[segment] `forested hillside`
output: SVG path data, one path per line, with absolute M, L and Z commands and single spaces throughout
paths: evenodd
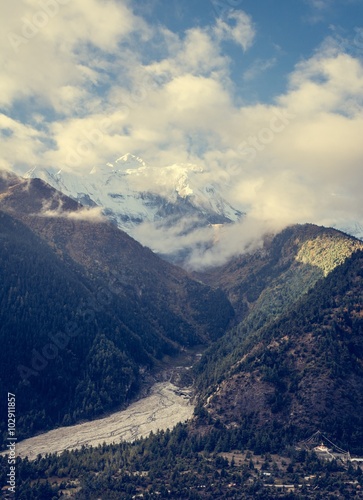
M 124 443 L 107 446 L 101 445 L 94 449 L 84 449 L 73 452 L 65 451 L 59 456 L 38 457 L 34 462 L 18 459 L 17 464 L 17 486 L 18 498 L 50 500 L 66 497 L 76 500 L 132 500 L 136 498 L 153 499 L 244 500 L 267 499 L 332 500 L 339 498 L 359 498 L 363 485 L 362 469 L 333 461 L 327 463 L 318 459 L 315 453 L 296 450 L 291 446 L 280 455 L 270 453 L 267 449 L 254 452 L 246 448 L 243 432 L 214 428 L 209 434 L 191 432 L 186 425 L 179 425 L 172 431 L 165 431 L 134 443 Z M 7 467 L 6 460 L 0 456 L 0 481 L 5 482 Z M 282 489 L 282 484 L 290 486 Z
M 311 288 L 321 277 L 326 276 L 337 266 L 343 263 L 355 250 L 363 249 L 363 243 L 355 238 L 334 229 L 308 224 L 289 226 L 278 234 L 265 236 L 262 248 L 233 258 L 223 266 L 206 270 L 196 274 L 200 280 L 216 288 L 220 287 L 227 295 L 235 310 L 237 319 L 241 321 L 245 319 L 247 315 L 254 316 L 254 328 L 261 326 L 263 322 L 279 315 Z
M 141 494 L 146 498 L 269 498 L 287 498 L 280 489 L 270 490 L 274 482 L 303 483 L 298 489 L 301 499 L 334 498 L 338 495 L 354 496 L 363 483 L 361 469 L 319 462 L 315 455 L 295 450 L 299 441 L 319 429 L 344 448 L 356 453 L 363 453 L 363 251 L 354 252 L 356 240 L 345 240 L 334 232 L 326 239 L 325 229 L 315 230 L 315 238 L 308 240 L 295 252 L 309 262 L 300 262 L 304 270 L 299 276 L 308 276 L 309 290 L 302 289 L 273 314 L 269 304 L 267 290 L 272 291 L 271 302 L 276 303 L 275 280 L 281 283 L 281 273 L 265 266 L 266 287 L 249 306 L 245 319 L 211 346 L 195 371 L 199 399 L 194 418 L 190 423 L 138 442 L 63 453 L 60 457 L 45 457 L 34 462 L 18 461 L 18 492 L 25 498 L 53 498 L 67 492 L 75 499 L 118 498 L 131 499 Z M 160 335 L 159 323 L 150 321 L 150 309 L 142 309 L 144 315 L 127 313 L 126 300 L 119 283 L 105 295 L 106 282 L 101 280 L 101 273 L 81 264 L 82 257 L 72 259 L 72 245 L 60 244 L 60 229 L 50 221 L 47 234 L 53 231 L 52 247 L 17 219 L 1 213 L 1 266 L 3 283 L 1 309 L 3 313 L 1 362 L 6 374 L 14 374 L 14 366 L 25 365 L 36 372 L 14 386 L 14 378 L 5 375 L 1 385 L 17 395 L 19 435 L 79 418 L 92 416 L 126 400 L 137 390 L 140 367 L 147 370 L 160 363 L 164 353 L 172 354 L 185 345 L 192 345 L 196 338 L 183 335 Z M 222 330 L 218 320 L 224 297 L 191 280 L 187 283 L 188 311 L 194 310 L 194 321 L 210 322 L 199 341 L 211 334 L 216 338 Z M 45 366 L 31 364 L 34 351 L 52 357 L 49 347 L 55 337 L 48 332 L 72 332 L 77 331 Z M 1 458 L 0 476 L 5 478 L 8 464 Z M 324 270 L 316 264 L 330 259 L 333 264 Z M 289 271 L 280 291 L 290 289 L 286 278 L 294 279 Z M 206 308 L 198 309 L 202 295 L 197 291 L 203 289 Z M 232 316 L 226 301 L 224 322 Z M 342 251 L 335 263 L 331 256 Z M 205 301 L 214 296 L 216 302 Z M 128 283 L 131 296 L 133 287 Z
M 124 314 L 129 314 L 130 320 L 135 321 L 139 316 L 146 317 L 161 332 L 169 338 L 173 336 L 176 342 L 181 341 L 189 343 L 207 342 L 223 334 L 233 315 L 233 309 L 223 293 L 192 279 L 185 271 L 162 260 L 149 249 L 144 247 L 115 226 L 84 208 L 73 200 L 55 190 L 39 179 L 26 180 L 19 179 L 17 184 L 6 190 L 6 185 L 0 198 L 0 208 L 20 220 L 47 243 L 63 261 L 78 265 L 91 281 L 103 281 L 105 290 L 99 293 L 109 293 L 109 290 L 118 295 L 124 304 Z
M 198 369 L 198 386 L 204 389 L 206 395 L 202 402 L 204 408 L 213 421 L 217 420 L 228 428 L 242 428 L 247 436 L 256 436 L 267 441 L 275 440 L 286 445 L 319 429 L 351 449 L 362 452 L 363 430 L 363 251 L 358 251 L 319 282 L 292 308 L 278 319 L 254 331 L 241 327 L 233 331 L 234 341 L 231 349 L 229 334 L 220 343 L 219 355 L 224 351 L 228 360 L 211 356 Z M 204 379 L 210 380 L 214 368 L 218 374 L 218 382 L 211 387 Z M 223 362 L 226 369 L 222 374 L 218 367 Z
M 234 258 L 224 266 L 199 274 L 199 278 L 214 286 L 219 286 L 226 293 L 234 307 L 237 325 L 229 331 L 223 339 L 214 343 L 205 353 L 200 363 L 196 368 L 196 373 L 202 373 L 197 382 L 199 390 L 208 392 L 213 385 L 218 384 L 238 359 L 241 342 L 247 337 L 257 331 L 270 322 L 277 319 L 295 305 L 319 281 L 340 265 L 355 251 L 363 248 L 363 242 L 333 229 L 321 227 L 310 224 L 290 226 L 274 237 L 266 236 L 263 248 L 252 253 Z
M 24 225 L 1 212 L 0 219 L 0 236 L 1 240 L 0 263 L 1 288 L 0 293 L 1 322 L 0 327 L 0 340 L 1 386 L 4 393 L 9 391 L 17 395 L 19 437 L 25 434 L 29 435 L 58 423 L 68 424 L 80 418 L 92 417 L 122 403 L 136 392 L 140 366 L 151 367 L 154 357 L 163 352 L 172 353 L 175 349 L 172 343 L 157 337 L 157 333 L 139 319 L 137 329 L 132 330 L 125 325 L 119 312 L 122 306 L 116 296 L 109 297 L 109 303 L 96 303 L 97 289 L 76 267 L 67 267 L 46 244 L 33 234 Z M 2 425 L 7 421 L 3 418 Z
M 162 366 L 163 357 L 198 344 L 207 344 L 222 335 L 233 314 L 232 308 L 222 292 L 214 290 L 190 278 L 186 272 L 162 261 L 151 252 L 106 221 L 79 216 L 82 207 L 40 181 L 25 182 L 10 175 L 2 179 L 0 201 L 1 214 L 0 227 L 1 320 L 0 324 L 1 358 L 1 387 L 4 392 L 16 393 L 19 410 L 18 426 L 19 438 L 56 425 L 73 423 L 81 418 L 91 418 L 126 403 L 137 391 L 142 374 Z M 0 403 L 5 412 L 5 395 Z

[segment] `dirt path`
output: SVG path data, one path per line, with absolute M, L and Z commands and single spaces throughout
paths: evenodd
M 16 447 L 16 454 L 21 457 L 27 456 L 31 460 L 36 458 L 38 454 L 59 453 L 66 449 L 76 449 L 84 446 L 96 446 L 105 442 L 109 444 L 121 441 L 132 441 L 140 437 L 148 436 L 151 431 L 164 430 L 173 428 L 177 423 L 186 421 L 192 417 L 194 408 L 190 401 L 191 391 L 185 388 L 181 389 L 169 382 L 162 382 L 154 385 L 149 395 L 130 405 L 127 409 L 113 414 L 105 418 L 68 427 L 59 428 L 29 439 L 19 442 Z

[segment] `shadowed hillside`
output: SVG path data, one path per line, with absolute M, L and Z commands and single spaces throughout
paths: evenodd
M 197 381 L 199 389 L 208 393 L 214 385 L 219 383 L 240 357 L 240 347 L 244 339 L 288 311 L 292 307 L 321 279 L 325 277 L 355 251 L 363 248 L 363 242 L 335 230 L 307 224 L 289 227 L 274 237 L 266 237 L 264 247 L 254 253 L 237 257 L 224 266 L 199 275 L 200 279 L 213 286 L 219 286 L 228 296 L 235 309 L 237 321 L 237 326 L 230 330 L 227 334 L 208 349 L 196 369 L 197 373 L 202 374 Z
M 239 344 L 233 352 L 234 362 L 220 378 L 219 382 L 204 404 L 209 414 L 229 428 L 241 427 L 248 436 L 258 436 L 260 440 L 274 440 L 284 444 L 310 434 L 319 429 L 352 449 L 361 450 L 363 435 L 363 252 L 359 250 L 318 283 L 290 311 L 261 328 L 240 338 Z M 199 379 L 203 379 L 202 368 Z
M 18 433 L 30 435 L 38 430 L 95 416 L 127 402 L 136 392 L 143 373 L 154 367 L 161 367 L 164 355 L 173 355 L 188 347 L 208 343 L 222 335 L 233 314 L 231 306 L 221 291 L 216 291 L 190 278 L 186 272 L 163 261 L 117 228 L 82 207 L 39 180 L 25 181 L 12 177 L 2 178 L 0 189 L 0 234 L 1 312 L 0 337 L 3 347 L 1 354 L 1 387 L 18 395 L 19 409 Z

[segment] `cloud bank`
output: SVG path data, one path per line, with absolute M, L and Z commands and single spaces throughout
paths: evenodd
M 287 90 L 269 103 L 246 103 L 231 76 L 231 61 L 223 47 L 231 43 L 242 55 L 252 48 L 256 35 L 256 27 L 250 16 L 240 9 L 232 10 L 209 26 L 191 28 L 179 35 L 161 25 L 149 23 L 133 13 L 131 2 L 88 0 L 23 0 L 4 4 L 1 19 L 0 61 L 6 72 L 0 83 L 0 132 L 2 143 L 0 167 L 25 171 L 31 166 L 55 166 L 66 171 L 86 172 L 129 151 L 141 157 L 154 167 L 163 167 L 177 163 L 188 163 L 203 168 L 200 183 L 217 182 L 223 186 L 224 196 L 235 206 L 247 210 L 249 215 L 243 226 L 225 229 L 218 238 L 218 243 L 200 258 L 218 261 L 245 245 L 242 235 L 250 232 L 255 241 L 255 231 L 298 222 L 310 222 L 329 225 L 351 220 L 363 220 L 363 207 L 361 201 L 363 143 L 361 139 L 363 92 L 362 45 L 357 37 L 343 45 L 330 36 L 308 59 L 298 62 L 289 77 Z M 244 77 L 250 78 L 274 64 L 274 60 L 257 60 Z M 173 236 L 176 248 L 182 241 L 177 231 L 168 235 L 154 234 L 167 248 Z M 211 235 L 199 231 L 194 243 L 210 241 Z M 328 2 L 311 0 L 317 10 L 323 9 Z M 154 168 L 155 178 L 148 180 L 158 186 L 158 168 Z

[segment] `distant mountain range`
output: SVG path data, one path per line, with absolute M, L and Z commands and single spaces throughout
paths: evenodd
M 116 223 L 118 227 L 159 253 L 175 262 L 182 262 L 188 254 L 187 239 L 181 244 L 185 246 L 180 249 L 180 242 L 164 252 L 160 245 L 155 245 L 155 237 L 150 234 L 156 230 L 171 231 L 174 238 L 187 235 L 196 229 L 214 225 L 233 223 L 241 219 L 246 213 L 245 206 L 234 206 L 222 195 L 223 187 L 219 182 L 210 182 L 210 178 L 198 165 L 177 163 L 164 167 L 149 166 L 143 159 L 128 152 L 114 161 L 98 167 L 94 167 L 86 173 L 64 171 L 56 168 L 34 168 L 25 173 L 25 178 L 40 178 L 64 194 L 86 206 L 100 206 L 107 217 Z M 332 224 L 335 228 L 363 240 L 363 221 L 344 220 Z M 138 228 L 144 224 L 149 224 L 148 230 L 140 232 Z
M 126 154 L 115 161 L 100 167 L 95 167 L 86 174 L 72 173 L 55 169 L 42 169 L 34 168 L 25 173 L 25 178 L 40 178 L 58 190 L 84 205 L 102 207 L 105 215 L 117 224 L 119 228 L 133 235 L 135 228 L 144 223 L 149 223 L 158 228 L 168 228 L 179 225 L 187 232 L 197 227 L 234 222 L 240 219 L 242 212 L 227 202 L 221 194 L 221 187 L 216 183 L 205 183 L 202 170 L 193 164 L 176 164 L 161 168 L 148 166 L 144 160 L 131 154 Z M 188 227 L 182 222 L 188 219 Z

